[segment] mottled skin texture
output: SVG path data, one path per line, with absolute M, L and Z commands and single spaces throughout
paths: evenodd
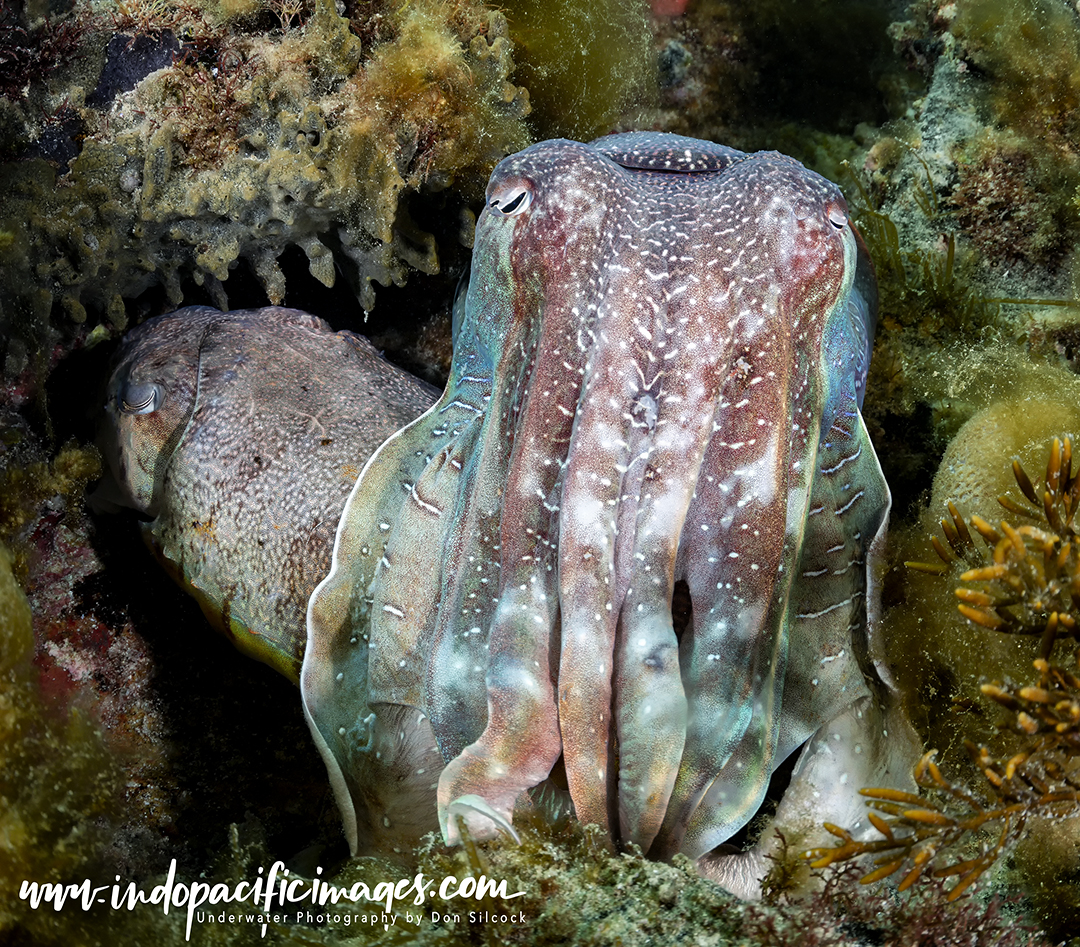
M 274 307 L 225 313 L 206 307 L 191 307 L 148 321 L 128 334 L 109 384 L 106 406 L 105 449 L 122 502 L 145 515 L 144 536 L 175 578 L 197 597 L 211 621 L 228 634 L 239 648 L 297 680 L 303 651 L 305 614 L 309 595 L 329 567 L 334 532 L 346 498 L 369 455 L 388 436 L 424 411 L 436 397 L 431 388 L 381 359 L 366 341 L 349 333 L 333 333 L 323 320 L 299 311 Z
M 872 275 L 838 188 L 781 154 L 753 154 L 672 136 L 633 133 L 593 143 L 544 142 L 503 161 L 493 174 L 477 229 L 471 280 L 458 315 L 452 375 L 438 404 L 378 449 L 356 485 L 340 524 L 331 573 L 312 598 L 301 690 L 313 732 L 328 767 L 354 851 L 377 845 L 400 817 L 413 827 L 438 824 L 453 841 L 459 814 L 480 835 L 509 824 L 526 791 L 545 782 L 561 757 L 576 814 L 659 857 L 704 856 L 754 815 L 775 766 L 814 734 L 786 806 L 804 822 L 845 816 L 813 802 L 824 794 L 843 808 L 867 774 L 899 778 L 881 735 L 889 694 L 876 666 L 866 618 L 873 542 L 883 533 L 890 498 L 859 413 L 876 303 Z M 393 756 L 394 775 L 412 790 L 409 812 L 374 808 L 388 766 L 377 748 L 394 739 L 419 753 L 411 772 L 406 750 Z M 677 583 L 689 593 L 693 614 L 677 626 L 670 608 Z M 728 870 L 705 858 L 716 877 L 749 892 Z M 442 774 L 431 773 L 435 746 Z M 413 707 L 412 728 L 398 726 Z

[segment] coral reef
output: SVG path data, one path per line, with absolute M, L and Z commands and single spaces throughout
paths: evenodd
M 927 480 L 946 445 L 964 421 L 988 400 L 984 374 L 962 398 L 957 398 L 957 380 L 975 364 L 1025 362 L 1025 341 L 1047 356 L 1059 351 L 1067 358 L 1076 317 L 1074 248 L 1079 218 L 1075 201 L 1080 145 L 1072 109 L 1080 73 L 1080 17 L 1070 5 L 1029 0 L 968 0 L 912 3 L 904 20 L 889 29 L 899 53 L 929 84 L 924 93 L 911 99 L 906 115 L 870 133 L 870 147 L 857 170 L 843 178 L 880 275 L 882 326 L 870 389 L 870 424 L 886 459 L 888 480 L 895 485 Z M 911 516 L 919 495 L 913 488 L 897 505 Z
M 1080 66 L 1080 16 L 1068 5 L 1027 0 L 964 0 L 950 4 L 928 1 L 911 4 L 906 19 L 889 28 L 898 53 L 926 83 L 885 126 L 864 130 L 868 147 L 841 177 L 879 273 L 882 324 L 867 402 L 867 419 L 884 460 L 886 476 L 896 491 L 896 511 L 910 518 L 950 438 L 983 404 L 1002 396 L 986 368 L 995 363 L 1008 373 L 1027 360 L 1024 342 L 1036 342 L 1044 353 L 1067 352 L 1075 317 L 1073 248 L 1077 234 L 1076 179 L 1079 146 L 1069 105 Z
M 996 276 L 1016 281 L 1015 264 L 1025 262 L 1023 278 L 1032 282 L 1047 278 L 1037 267 L 1053 270 L 1062 260 L 1080 221 L 1073 199 L 1080 172 L 1080 140 L 1073 105 L 1080 93 L 1080 15 L 1069 5 L 1028 0 L 968 0 L 946 4 L 931 1 L 912 4 L 907 21 L 893 25 L 893 36 L 911 63 L 933 77 L 926 97 L 914 103 L 917 133 L 911 143 L 928 170 L 932 184 L 956 213 L 949 221 L 980 248 L 982 267 L 1001 270 Z M 892 188 L 917 172 L 909 160 L 908 170 L 889 172 Z
M 990 78 L 990 97 L 997 120 L 1026 134 L 1055 137 L 1055 147 L 1076 143 L 1080 128 L 1077 110 L 1080 100 L 1080 52 L 1075 41 L 1080 30 L 1080 20 L 1074 5 L 1039 2 L 1035 0 L 964 0 L 951 8 L 937 4 L 938 15 L 948 23 L 948 31 L 960 45 L 963 58 Z
M 1061 165 L 1055 156 L 1014 132 L 987 130 L 965 146 L 958 165 L 958 184 L 948 196 L 948 203 L 954 208 L 957 223 L 984 259 L 1005 266 L 1020 264 L 1052 266 L 1060 263 L 1073 244 L 1078 223 L 1076 206 L 1070 196 L 1078 181 L 1077 171 Z
M 963 222 L 991 264 L 1014 264 L 1019 257 L 1038 264 L 1058 263 L 1077 237 L 1080 215 L 1073 199 L 1080 180 L 1080 130 L 1076 107 L 1080 99 L 1080 16 L 1070 5 L 1026 0 L 967 0 L 956 5 L 948 22 L 949 35 L 957 43 L 953 55 L 983 78 L 981 92 L 995 125 L 960 153 L 960 181 L 950 196 Z

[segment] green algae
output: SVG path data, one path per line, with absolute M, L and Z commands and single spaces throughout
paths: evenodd
M 1080 212 L 1075 202 L 1080 174 L 1080 15 L 1072 6 L 1047 0 L 963 0 L 957 3 L 948 27 L 962 61 L 975 67 L 985 78 L 983 90 L 993 127 L 970 143 L 960 156 L 960 181 L 949 200 L 959 208 L 961 220 L 992 261 L 1008 262 L 1023 258 L 1040 265 L 1056 265 L 1080 236 Z
M 642 0 L 613 0 L 585 4 L 572 0 L 514 0 L 501 4 L 517 47 L 518 77 L 530 91 L 533 113 L 531 121 L 540 139 L 562 137 L 586 141 L 615 130 L 628 122 L 630 127 L 639 127 L 644 111 L 657 106 L 657 76 L 648 23 L 648 4 Z
M 37 513 L 39 507 L 44 500 L 55 495 L 61 495 L 70 501 L 81 500 L 87 484 L 99 478 L 102 472 L 101 456 L 93 446 L 81 447 L 70 441 L 48 463 L 38 462 L 22 467 L 12 465 L 0 470 L 0 541 L 11 543 L 22 529 Z
M 1044 0 L 958 0 L 949 28 L 951 33 L 963 46 L 966 57 L 991 77 L 991 99 L 998 120 L 1017 131 L 1042 137 L 1049 132 L 1074 142 L 1080 134 L 1080 18 L 1072 5 Z
M 227 280 L 239 266 L 254 274 L 270 302 L 282 303 L 287 288 L 278 258 L 293 246 L 305 253 L 311 275 L 328 287 L 343 273 L 365 311 L 374 305 L 372 282 L 401 285 L 412 269 L 432 274 L 441 266 L 435 238 L 414 225 L 409 205 L 421 206 L 437 192 L 451 189 L 450 214 L 479 194 L 494 163 L 528 143 L 528 94 L 508 80 L 514 63 L 504 18 L 471 0 L 450 6 L 426 0 L 390 7 L 385 15 L 360 6 L 355 21 L 339 14 L 333 0 L 315 0 L 292 29 L 231 28 L 192 5 L 169 6 L 147 1 L 124 6 L 119 21 L 144 32 L 172 30 L 190 44 L 178 57 L 102 108 L 87 106 L 85 86 L 72 91 L 84 129 L 80 151 L 65 167 L 44 158 L 26 158 L 0 167 L 0 230 L 11 238 L 0 242 L 0 324 L 27 349 L 42 349 L 51 329 L 105 322 L 115 334 L 127 324 L 126 301 L 157 288 L 175 306 L 194 285 L 227 309 Z M 42 134 L 35 114 L 60 94 L 34 86 L 22 103 L 5 101 L 7 119 L 29 137 Z M 366 41 L 355 33 L 377 19 L 383 25 Z M 86 44 L 103 45 L 107 34 L 87 29 Z M 20 371 L 25 361 L 16 354 L 8 373 Z

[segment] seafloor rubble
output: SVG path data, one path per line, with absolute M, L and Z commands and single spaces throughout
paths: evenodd
M 477 201 L 493 163 L 533 139 L 647 126 L 792 154 L 842 184 L 877 265 L 882 308 L 866 416 L 895 499 L 884 617 L 916 725 L 954 777 L 975 781 L 962 741 L 1009 745 L 977 691 L 982 680 L 1029 680 L 1038 641 L 971 625 L 959 615 L 950 580 L 908 572 L 904 559 L 933 560 L 928 538 L 950 497 L 988 520 L 1014 455 L 1038 471 L 1049 439 L 1077 428 L 1077 232 L 1080 225 L 1080 16 L 1066 0 L 920 0 L 910 6 L 871 0 L 690 1 L 682 15 L 653 17 L 647 4 L 483 4 L 475 0 L 217 0 L 0 3 L 0 336 L 4 349 L 0 481 L 0 624 L 0 941 L 18 944 L 183 941 L 182 914 L 32 910 L 18 896 L 19 881 L 123 877 L 151 890 L 177 858 L 179 876 L 237 880 L 280 857 L 308 877 L 319 864 L 341 879 L 409 877 L 414 866 L 346 862 L 331 796 L 291 686 L 210 634 L 196 605 L 158 574 L 129 519 L 87 513 L 85 496 L 98 468 L 92 421 L 111 350 L 124 327 L 185 301 L 237 306 L 285 301 L 371 335 L 399 361 L 437 381 L 448 363 L 450 299 L 466 258 Z M 1018 915 L 1061 942 L 1080 926 L 1080 818 L 1033 820 L 1029 838 L 995 866 L 978 892 L 949 907 L 933 885 L 906 900 L 885 889 L 866 895 L 848 871 L 807 902 L 788 901 L 780 864 L 771 905 L 740 907 L 687 869 L 602 852 L 588 831 L 564 825 L 527 831 L 523 848 L 498 844 L 447 852 L 433 845 L 416 857 L 428 875 L 485 871 L 528 895 L 482 906 L 491 914 L 520 908 L 530 919 L 511 934 L 520 943 L 652 943 L 673 925 L 705 943 L 905 943 L 927 929 L 942 943 L 1027 943 Z M 483 943 L 510 930 L 481 921 L 455 920 L 404 931 L 306 926 L 197 928 L 193 941 Z M 1063 636 L 1056 653 L 1063 665 L 1077 642 Z M 1004 474 L 977 498 L 971 482 Z M 987 906 L 994 891 L 1019 900 Z

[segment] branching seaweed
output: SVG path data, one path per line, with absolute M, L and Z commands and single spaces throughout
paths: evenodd
M 825 822 L 825 828 L 840 840 L 833 848 L 817 848 L 806 853 L 815 869 L 873 854 L 876 867 L 861 878 L 861 884 L 871 884 L 904 869 L 898 889 L 904 892 L 923 876 L 958 879 L 947 894 L 947 901 L 957 900 L 1022 835 L 1028 819 L 1039 816 L 1063 817 L 1080 811 L 1080 780 L 1068 770 L 1080 753 L 1077 725 L 1080 720 L 1080 678 L 1039 658 L 1040 686 L 1015 689 L 994 683 L 982 686 L 985 695 L 1004 705 L 1017 707 L 1017 729 L 1035 738 L 1028 748 L 1004 761 L 994 758 L 987 748 L 966 743 L 967 750 L 987 781 L 980 794 L 946 778 L 933 760 L 937 750 L 931 750 L 920 759 L 913 774 L 922 795 L 886 788 L 865 788 L 859 792 L 870 799 L 868 818 L 882 838 L 858 841 L 847 829 Z M 956 855 L 977 834 L 986 833 L 978 854 L 965 859 Z M 1060 717 L 1066 729 L 1064 737 L 1051 722 Z M 1024 708 L 1035 711 L 1034 718 Z
M 238 151 L 241 134 L 240 128 L 248 111 L 248 89 L 257 71 L 257 62 L 244 56 L 240 49 L 225 49 L 218 52 L 213 63 L 209 65 L 191 56 L 180 57 L 166 75 L 162 85 L 163 103 L 152 124 L 158 125 L 170 120 L 174 122 L 175 133 L 185 150 L 188 164 L 194 168 L 216 167 L 221 165 L 226 157 Z
M 896 225 L 888 215 L 882 212 L 858 174 L 845 161 L 843 168 L 849 181 L 853 212 L 875 265 L 882 302 L 882 318 L 886 325 L 919 328 L 924 334 L 935 334 L 943 330 L 955 333 L 967 328 L 991 325 L 999 321 L 1000 301 L 988 299 L 974 289 L 965 275 L 971 260 L 958 254 L 955 234 L 951 231 L 942 236 L 939 249 L 903 248 Z M 916 181 L 913 198 L 929 221 L 940 217 L 940 208 L 928 167 L 917 152 L 911 151 L 926 173 L 926 187 Z
M 204 10 L 194 0 L 118 0 L 115 10 L 112 14 L 112 24 L 115 31 L 121 33 L 155 37 L 167 32 L 184 37 L 186 41 L 201 40 L 217 32 Z
M 1080 474 L 1073 474 L 1071 440 L 1052 441 L 1043 488 L 1037 489 L 1018 460 L 1013 462 L 1013 474 L 1028 507 L 1004 495 L 998 501 L 1009 513 L 1032 522 L 1015 528 L 1003 520 L 997 529 L 976 515 L 965 521 L 953 502 L 941 525 L 948 546 L 936 537 L 930 539 L 944 565 L 908 562 L 909 568 L 943 576 L 958 559 L 971 567 L 960 576 L 959 610 L 968 621 L 998 632 L 1039 636 L 1038 678 L 1030 684 L 985 683 L 981 694 L 1015 714 L 1011 729 L 1021 740 L 1009 758 L 997 758 L 987 747 L 965 742 L 966 750 L 985 781 L 976 791 L 947 779 L 935 762 L 936 749 L 924 754 L 912 772 L 921 794 L 886 788 L 864 788 L 871 823 L 881 838 L 860 841 L 848 829 L 827 823 L 824 828 L 840 840 L 835 846 L 806 852 L 816 869 L 871 855 L 876 866 L 860 879 L 866 885 L 903 871 L 899 889 L 906 890 L 922 877 L 957 878 L 946 898 L 951 901 L 961 896 L 1021 837 L 1029 820 L 1036 817 L 1074 817 L 1080 813 L 1080 676 L 1049 661 L 1058 638 L 1075 638 L 1080 604 L 1080 540 L 1075 521 L 1080 502 Z M 987 552 L 978 551 L 973 531 L 986 543 Z M 964 852 L 980 835 L 978 853 Z
M 0 0 L 0 96 L 15 100 L 22 98 L 28 86 L 45 81 L 56 69 L 73 61 L 82 55 L 81 44 L 94 19 L 87 8 L 80 8 L 66 18 L 54 20 L 46 20 L 36 27 L 27 29 L 19 21 L 18 8 L 8 0 Z
M 1051 445 L 1043 488 L 1038 491 L 1018 460 L 1011 465 L 1016 482 L 1030 506 L 1025 506 L 1004 495 L 997 500 L 1011 514 L 1032 521 L 1015 528 L 1003 519 L 997 529 L 975 514 L 968 521 L 989 548 L 991 561 L 987 564 L 975 545 L 971 532 L 954 504 L 948 503 L 950 518 L 942 518 L 941 524 L 949 549 L 935 536 L 930 540 L 944 565 L 912 562 L 907 567 L 934 574 L 943 574 L 958 557 L 973 566 L 958 577 L 964 585 L 956 590 L 961 615 L 976 624 L 1003 633 L 1041 636 L 1040 657 L 1048 658 L 1058 636 L 1075 637 L 1080 599 L 1080 545 L 1076 517 L 1080 502 L 1080 472 L 1073 474 L 1071 439 L 1055 439 Z

